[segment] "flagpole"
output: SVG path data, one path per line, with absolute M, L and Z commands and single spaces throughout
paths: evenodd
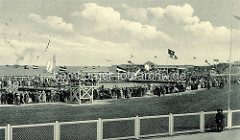
M 169 75 L 169 55 L 167 58 L 167 78 Z M 169 78 L 166 80 L 169 81 Z M 169 84 L 169 83 L 168 82 L 168 84 Z
M 228 110 L 231 110 L 230 105 L 230 99 L 231 85 L 231 62 L 232 48 L 232 22 L 231 25 L 231 30 L 230 41 L 230 45 L 229 60 L 229 85 L 228 100 Z

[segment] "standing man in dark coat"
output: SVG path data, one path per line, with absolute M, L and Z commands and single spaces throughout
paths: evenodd
M 223 131 L 224 124 L 224 120 L 225 116 L 222 114 L 222 109 L 217 109 L 217 112 L 219 113 L 216 114 L 215 121 L 217 125 L 217 131 L 219 132 Z

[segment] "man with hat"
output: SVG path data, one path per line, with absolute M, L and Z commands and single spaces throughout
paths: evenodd
M 217 125 L 217 131 L 219 132 L 223 131 L 224 121 L 225 116 L 222 114 L 222 109 L 217 109 L 217 112 L 219 113 L 216 114 L 215 121 Z

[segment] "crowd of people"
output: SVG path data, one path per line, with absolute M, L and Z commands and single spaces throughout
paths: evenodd
M 67 98 L 66 92 L 62 91 L 59 92 L 54 90 L 50 91 L 46 91 L 44 90 L 40 91 L 36 90 L 37 91 L 19 91 L 6 93 L 2 92 L 0 92 L 0 103 L 3 104 L 13 104 L 20 105 L 32 103 L 38 103 L 55 102 L 66 102 L 66 96 Z
M 71 100 L 71 94 L 69 88 L 71 84 L 76 85 L 80 82 L 75 79 L 65 80 L 67 81 L 57 79 L 54 77 L 50 77 L 37 76 L 33 77 L 2 77 L 0 81 L 1 90 L 0 94 L 0 98 L 1 104 L 19 104 L 17 105 L 32 103 L 60 102 L 66 102 Z M 95 100 L 108 99 L 115 99 L 124 98 L 128 99 L 132 97 L 140 97 L 148 95 L 152 95 L 163 96 L 166 94 L 189 91 L 190 90 L 195 90 L 203 88 L 209 89 L 213 87 L 223 88 L 227 82 L 226 78 L 222 77 L 196 76 L 192 75 L 188 77 L 187 76 L 186 81 L 172 82 L 167 82 L 163 83 L 155 84 L 146 83 L 145 85 L 138 85 L 130 87 L 119 87 L 115 85 L 111 88 L 107 88 L 103 86 L 98 87 L 93 90 L 93 96 Z M 93 79 L 89 80 L 88 78 L 88 83 L 97 83 Z M 14 90 L 14 85 L 20 88 Z M 232 82 L 237 83 L 235 78 Z M 27 89 L 26 87 L 32 87 L 31 89 Z M 69 85 L 63 88 L 65 84 Z M 51 86 L 54 89 L 50 89 Z

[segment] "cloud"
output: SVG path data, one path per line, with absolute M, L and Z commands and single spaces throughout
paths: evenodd
M 24 56 L 24 60 L 19 62 L 22 64 L 45 64 L 49 58 L 56 54 L 59 65 L 82 65 L 86 64 L 91 65 L 105 65 L 105 60 L 111 58 L 115 64 L 126 63 L 130 58 L 128 57 L 132 54 L 134 55 L 133 62 L 141 64 L 157 55 L 158 59 L 153 59 L 159 64 L 165 64 L 168 58 L 167 49 L 169 48 L 174 50 L 180 59 L 171 63 L 169 59 L 169 64 L 186 64 L 188 60 L 192 65 L 192 56 L 196 56 L 199 60 L 199 63 L 207 59 L 211 59 L 215 58 L 224 59 L 228 56 L 229 44 L 227 44 L 229 39 L 230 31 L 227 27 L 221 26 L 222 23 L 218 22 L 210 16 L 219 15 L 215 13 L 204 15 L 205 20 L 209 18 L 209 21 L 201 21 L 196 13 L 201 13 L 188 4 L 174 5 L 169 5 L 162 7 L 151 3 L 152 7 L 140 7 L 138 4 L 131 7 L 125 4 L 121 6 L 117 5 L 112 5 L 113 7 L 103 6 L 93 3 L 80 4 L 60 12 L 55 10 L 49 12 L 47 16 L 40 15 L 32 13 L 33 10 L 27 11 L 18 17 L 24 17 L 15 23 L 12 23 L 7 26 L 3 24 L 6 30 L 5 34 L 1 33 L 0 38 L 7 40 L 1 42 L 0 52 L 1 52 L 2 63 L 6 63 L 11 64 L 16 62 L 15 52 L 21 56 Z M 239 47 L 237 38 L 234 32 L 233 43 L 233 56 L 237 51 L 234 50 L 234 46 Z M 44 50 L 49 40 L 51 40 L 51 44 L 46 52 Z M 214 20 L 218 27 L 214 24 L 210 22 L 210 19 Z M 56 11 L 58 16 L 49 16 L 56 15 Z M 200 57 L 203 59 L 200 62 Z M 10 47 L 12 45 L 15 47 Z
M 156 39 L 161 40 L 170 40 L 170 37 L 162 32 L 156 29 L 156 27 L 148 25 L 144 25 L 139 22 L 135 22 L 128 20 L 122 19 L 120 13 L 114 10 L 113 8 L 109 7 L 98 6 L 97 4 L 93 3 L 89 3 L 83 5 L 80 11 L 75 11 L 71 14 L 75 19 L 76 17 L 81 24 L 75 28 L 78 28 L 82 34 L 94 36 L 95 38 L 99 38 L 103 40 L 114 41 L 114 42 L 139 41 Z
M 53 16 L 49 16 L 45 18 L 47 19 L 44 19 L 39 15 L 32 13 L 28 15 L 28 18 L 35 22 L 45 26 L 47 26 L 55 30 L 59 30 L 72 31 L 73 27 L 74 26 L 70 23 L 68 23 L 64 22 L 62 18 L 61 17 Z
M 192 5 L 186 4 L 182 5 L 184 6 L 175 6 L 171 5 L 167 6 L 168 7 L 164 10 L 163 15 L 164 19 L 173 20 L 175 23 L 180 24 L 180 23 L 187 24 L 192 24 L 198 22 L 199 22 L 199 18 L 197 16 L 193 16 L 194 10 L 191 6 Z
M 176 24 L 192 24 L 198 22 L 199 22 L 199 18 L 197 16 L 193 16 L 194 12 L 194 9 L 189 4 L 185 4 L 182 6 L 169 5 L 165 8 L 159 7 L 150 7 L 145 9 L 141 8 L 134 8 L 123 4 L 122 7 L 124 10 L 124 16 L 128 18 L 134 19 L 135 21 L 144 22 L 158 22 L 162 20 L 168 21 L 173 23 Z
M 223 26 L 217 27 L 213 27 L 211 23 L 208 21 L 204 21 L 206 22 L 199 22 L 192 25 L 187 25 L 185 26 L 185 30 L 190 33 L 195 37 L 198 37 L 200 39 L 205 39 L 209 41 L 217 43 L 217 42 L 222 43 L 227 43 L 229 42 L 230 34 L 230 30 L 227 28 Z
M 143 8 L 133 8 L 125 4 L 123 4 L 122 3 L 121 8 L 125 10 L 124 11 L 122 14 L 124 17 L 125 18 L 133 21 L 137 21 L 143 23 L 145 23 L 148 19 L 149 14 L 147 10 Z M 158 12 L 157 10 L 156 12 Z
M 184 4 L 181 6 L 172 5 L 168 5 L 166 8 L 158 7 L 149 7 L 144 9 L 142 8 L 134 8 L 124 4 L 121 6 L 123 10 L 124 8 L 123 16 L 127 18 L 128 19 L 132 19 L 135 21 L 142 22 L 148 24 L 154 25 L 159 28 L 161 28 L 163 23 L 162 21 L 166 21 L 168 23 L 173 23 L 173 25 L 166 25 L 166 23 L 163 25 L 168 27 L 169 28 L 174 28 L 175 31 L 179 30 L 179 32 L 181 31 L 186 33 L 184 39 L 186 40 L 187 38 L 191 40 L 196 38 L 201 41 L 207 43 L 217 44 L 224 43 L 228 43 L 229 41 L 230 33 L 230 29 L 224 26 L 214 27 L 211 22 L 207 21 L 200 21 L 199 17 L 194 15 L 194 10 L 192 6 L 188 4 Z M 179 40 L 175 37 L 175 41 Z M 138 17 L 141 16 L 141 18 L 136 18 L 134 17 Z M 139 14 L 139 13 L 143 13 L 144 14 Z

